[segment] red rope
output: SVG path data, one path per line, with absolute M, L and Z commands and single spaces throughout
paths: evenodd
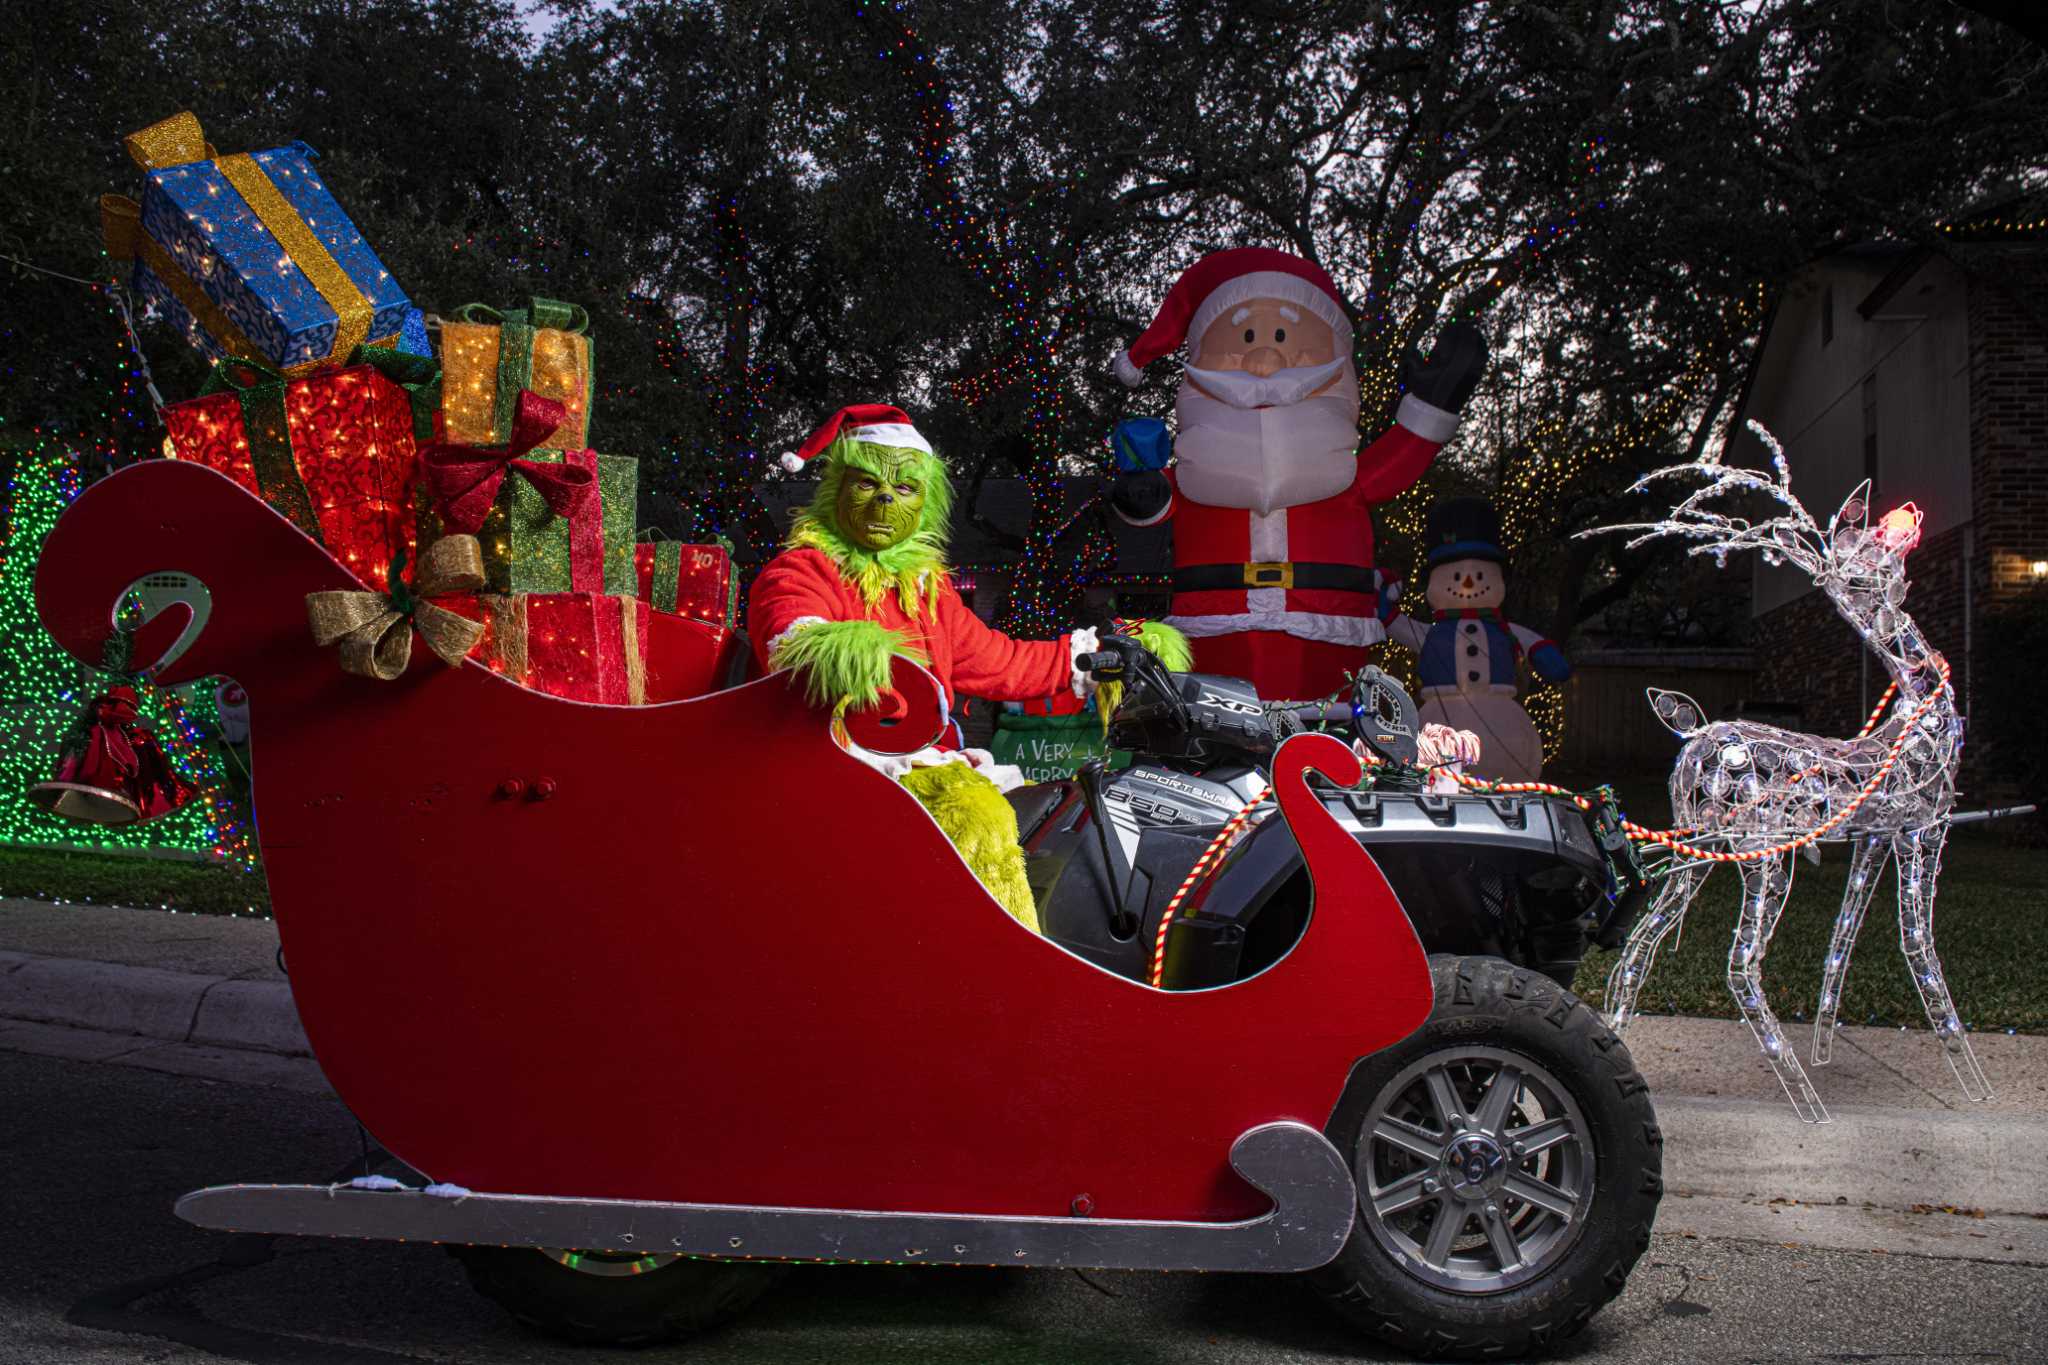
M 1702 833 L 1695 829 L 1654 830 L 1624 818 L 1623 830 L 1632 841 L 1665 847 L 1678 856 L 1720 863 L 1751 862 L 1784 855 L 1817 842 L 1849 819 L 1878 790 L 1899 759 L 1916 723 L 1948 688 L 1951 671 L 1944 657 L 1934 656 L 1940 683 L 1909 715 L 1877 771 L 1863 784 L 1852 802 L 1821 825 L 1792 840 L 1770 847 L 1737 852 L 1697 849 L 1678 841 Z M 1168 932 L 1182 902 L 1203 879 L 1219 852 L 1248 819 L 1252 811 L 1270 795 L 1270 791 L 1250 800 L 1223 826 L 1202 853 L 1165 907 L 1156 933 L 1149 984 L 1161 987 Z M 1538 782 L 1496 783 L 1454 772 L 1456 780 L 1467 789 L 1492 794 L 1539 794 L 1568 798 L 1581 810 L 1591 810 L 1592 799 L 1554 784 Z M 1898 690 L 1895 682 L 1889 686 L 1856 738 L 1867 738 Z M 1384 760 L 1368 751 L 1364 756 L 1367 767 L 1383 766 Z
M 1249 800 L 1219 831 L 1197 860 L 1164 909 L 1156 934 L 1150 973 L 1150 984 L 1158 988 L 1162 983 L 1165 951 L 1169 928 L 1181 903 L 1202 879 L 1211 862 L 1233 834 L 1244 825 L 1253 809 L 1266 799 L 1269 793 L 1262 794 Z
M 1697 849 L 1677 841 L 1702 833 L 1690 829 L 1654 830 L 1624 819 L 1622 827 L 1631 840 L 1665 847 L 1678 856 L 1719 863 L 1737 863 L 1759 861 L 1796 851 L 1820 840 L 1847 821 L 1878 790 L 1899 759 L 1918 722 L 1948 687 L 1952 671 L 1944 658 L 1937 654 L 1934 658 L 1940 684 L 1909 714 L 1877 771 L 1862 785 L 1853 801 L 1821 825 L 1790 841 L 1764 848 L 1735 852 Z M 1590 809 L 1590 800 L 1552 784 L 1536 783 L 1493 784 L 1457 773 L 1457 781 L 1468 788 L 1507 793 L 1539 793 L 1571 798 L 1581 809 Z M 1886 692 L 1857 738 L 1867 737 L 1896 691 L 1895 682 Z

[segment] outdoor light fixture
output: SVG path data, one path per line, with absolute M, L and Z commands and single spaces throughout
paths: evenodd
M 2036 579 L 2041 579 L 2048 576 L 2048 560 L 2037 559 L 2031 562 L 2030 567 L 2031 576 Z

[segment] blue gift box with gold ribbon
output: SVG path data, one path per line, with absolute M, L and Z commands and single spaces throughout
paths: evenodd
M 149 173 L 141 204 L 113 195 L 101 200 L 108 253 L 134 262 L 133 286 L 209 356 L 262 360 L 291 375 L 326 362 L 341 362 L 360 344 L 389 344 L 399 336 L 411 306 L 406 295 L 332 196 L 314 168 L 315 153 L 303 143 L 249 154 L 221 156 L 205 141 L 198 120 L 188 111 L 144 129 L 125 140 L 130 156 Z

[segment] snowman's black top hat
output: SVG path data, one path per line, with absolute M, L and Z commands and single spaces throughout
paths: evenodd
M 1434 505 L 1429 512 L 1425 535 L 1428 565 L 1433 566 L 1450 560 L 1481 559 L 1504 564 L 1506 557 L 1500 546 L 1500 519 L 1493 505 L 1484 498 L 1466 497 L 1444 500 Z

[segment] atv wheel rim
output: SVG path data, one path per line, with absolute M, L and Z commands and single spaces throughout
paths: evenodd
M 1576 1241 L 1592 1201 L 1595 1155 L 1587 1123 L 1572 1096 L 1550 1071 L 1529 1057 L 1497 1048 L 1467 1045 L 1432 1053 L 1399 1072 L 1375 1097 L 1354 1155 L 1360 1210 L 1374 1238 L 1409 1274 L 1438 1289 L 1477 1295 L 1503 1292 L 1539 1277 L 1560 1261 Z
M 544 1247 L 539 1249 L 542 1254 L 566 1268 L 583 1274 L 601 1278 L 622 1278 L 636 1276 L 660 1269 L 682 1258 L 677 1253 L 654 1253 L 635 1256 L 630 1253 L 594 1252 L 563 1248 Z

